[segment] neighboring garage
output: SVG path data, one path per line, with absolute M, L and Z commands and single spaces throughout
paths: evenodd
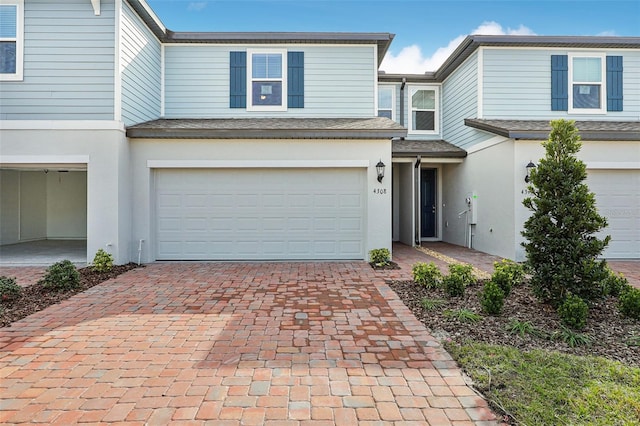
M 608 219 L 608 226 L 601 235 L 611 235 L 611 241 L 604 253 L 604 257 L 612 259 L 640 258 L 640 170 L 635 169 L 627 170 L 621 169 L 619 170 L 588 170 L 588 177 L 587 182 L 590 190 L 596 194 L 597 207 L 600 213 Z
M 312 169 L 292 168 L 224 169 L 157 169 L 155 177 L 156 195 L 156 255 L 158 260 L 199 260 L 362 259 L 364 255 L 366 196 L 366 168 L 322 168 Z

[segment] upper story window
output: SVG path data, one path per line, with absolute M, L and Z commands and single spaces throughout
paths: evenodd
M 287 70 L 287 52 L 284 50 L 271 50 L 267 51 L 259 50 L 248 50 L 248 101 L 247 110 L 286 110 L 287 106 L 287 84 L 286 75 L 283 70 Z
M 395 120 L 394 110 L 395 100 L 395 86 L 389 85 L 382 85 L 378 87 L 378 117 L 385 117 L 390 119 Z
M 606 87 L 605 55 L 599 55 L 597 56 L 569 56 L 569 76 L 570 80 L 569 95 L 569 112 L 580 113 L 605 113 L 606 109 L 605 102 L 607 90 Z
M 424 86 L 422 87 L 412 87 L 409 91 L 410 108 L 409 121 L 409 132 L 419 134 L 434 134 L 438 133 L 438 127 L 439 119 L 438 112 L 439 92 L 438 87 L 430 86 Z
M 0 0 L 0 80 L 6 80 L 11 81 L 22 80 L 23 76 L 23 16 L 24 4 L 23 0 Z

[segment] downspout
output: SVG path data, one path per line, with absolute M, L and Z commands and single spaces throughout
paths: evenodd
M 404 90 L 406 83 L 406 77 L 403 77 L 400 89 L 400 121 L 399 121 L 401 126 L 404 126 Z

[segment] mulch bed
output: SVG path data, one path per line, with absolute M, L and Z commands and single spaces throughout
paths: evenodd
M 483 285 L 482 281 L 467 288 L 464 296 L 459 298 L 447 298 L 441 289 L 428 289 L 411 281 L 390 281 L 389 285 L 416 316 L 431 332 L 433 336 L 441 340 L 451 339 L 458 344 L 470 340 L 499 345 L 509 345 L 524 350 L 540 349 L 551 350 L 577 355 L 595 355 L 623 362 L 630 365 L 640 366 L 640 348 L 637 340 L 640 335 L 640 322 L 623 316 L 617 311 L 617 298 L 608 298 L 590 307 L 587 327 L 579 332 L 588 336 L 591 340 L 590 345 L 571 347 L 563 341 L 546 337 L 538 337 L 527 334 L 523 337 L 511 333 L 506 329 L 511 319 L 529 322 L 548 336 L 561 329 L 561 323 L 555 310 L 549 305 L 541 303 L 532 293 L 528 283 L 515 287 L 506 301 L 501 316 L 490 316 L 483 313 L 480 303 L 479 295 Z M 447 310 L 457 310 L 465 308 L 482 315 L 481 321 L 474 323 L 465 323 L 443 314 Z M 443 304 L 431 310 L 425 310 L 420 303 L 423 298 L 443 300 Z M 630 339 L 635 336 L 635 345 Z
M 32 314 L 69 298 L 107 280 L 114 278 L 123 273 L 141 266 L 133 263 L 122 265 L 115 265 L 110 272 L 94 272 L 89 266 L 78 270 L 80 274 L 80 284 L 79 288 L 73 290 L 61 291 L 48 290 L 40 285 L 36 284 L 24 288 L 21 296 L 13 300 L 4 301 L 0 302 L 0 327 L 7 327 L 12 323 Z
M 386 264 L 380 265 L 369 261 L 369 265 L 375 270 L 397 270 L 401 269 L 399 265 L 396 263 L 392 261 L 391 261 Z

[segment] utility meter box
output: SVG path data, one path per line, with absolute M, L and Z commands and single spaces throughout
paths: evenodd
M 475 191 L 467 194 L 466 200 L 465 200 L 468 208 L 469 224 L 473 225 L 477 224 L 477 195 Z

